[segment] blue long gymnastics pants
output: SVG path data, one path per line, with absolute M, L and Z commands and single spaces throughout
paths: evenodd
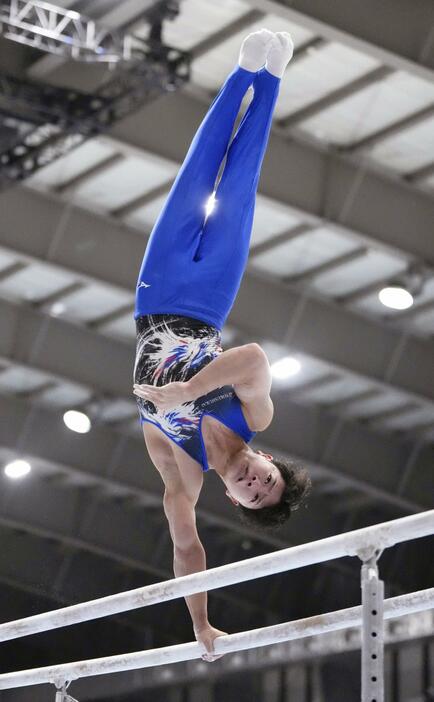
M 237 66 L 228 77 L 209 109 L 195 136 L 163 208 L 150 235 L 138 278 L 134 318 L 148 314 L 177 314 L 192 317 L 213 325 L 221 330 L 234 302 L 247 263 L 258 181 L 270 131 L 274 107 L 279 91 L 280 80 L 264 69 L 254 73 Z M 254 89 L 254 96 L 228 149 L 235 121 L 245 94 L 251 83 Z M 206 218 L 205 205 L 213 191 L 219 169 L 227 152 L 227 160 L 216 194 L 216 207 L 210 216 Z

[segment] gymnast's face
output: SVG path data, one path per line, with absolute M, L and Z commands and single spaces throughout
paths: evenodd
M 257 453 L 248 448 L 248 451 L 242 451 L 235 459 L 225 477 L 226 494 L 233 503 L 251 509 L 259 509 L 275 505 L 279 503 L 285 486 L 283 478 L 279 470 L 272 462 L 272 456 L 259 451 Z

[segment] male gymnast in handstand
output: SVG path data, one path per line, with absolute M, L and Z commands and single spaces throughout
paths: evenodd
M 203 471 L 214 469 L 226 486 L 226 493 L 244 522 L 255 528 L 269 529 L 280 526 L 304 498 L 310 483 L 304 471 L 248 445 L 257 432 L 265 430 L 272 420 L 274 408 L 270 397 L 271 375 L 267 356 L 258 344 L 251 343 L 224 351 L 221 347 L 221 331 L 235 299 L 247 263 L 257 187 L 281 79 L 294 50 L 290 34 L 263 29 L 246 37 L 241 48 L 238 64 L 225 81 L 198 130 L 149 239 L 138 279 L 135 312 L 137 339 L 133 392 L 136 396 L 147 450 L 165 484 L 164 508 L 174 546 L 174 574 L 178 577 L 206 569 L 206 556 L 196 528 L 195 507 L 203 482 Z M 205 661 L 215 660 L 213 639 L 225 633 L 211 626 L 207 616 L 207 592 L 186 597 L 196 639 L 206 647 Z M 231 142 L 231 136 L 244 95 L 251 85 L 255 94 Z M 214 191 L 219 170 L 226 156 L 226 163 L 216 193 L 217 208 L 207 218 L 204 205 Z

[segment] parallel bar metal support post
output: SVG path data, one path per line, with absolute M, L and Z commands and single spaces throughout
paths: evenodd
M 66 691 L 69 686 L 70 682 L 66 682 L 60 686 L 57 686 L 57 691 L 55 697 L 55 702 L 78 702 L 78 701 L 69 695 L 68 695 Z
M 362 702 L 384 702 L 384 583 L 379 577 L 377 561 L 380 554 L 377 550 L 368 560 L 364 561 L 361 570 L 362 610 L 362 678 L 361 682 L 362 696 Z

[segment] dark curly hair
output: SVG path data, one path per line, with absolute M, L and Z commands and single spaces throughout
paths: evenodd
M 285 486 L 279 503 L 278 504 L 260 509 L 253 509 L 247 508 L 239 504 L 237 507 L 237 512 L 242 523 L 258 531 L 273 531 L 280 528 L 290 517 L 292 512 L 298 508 L 307 496 L 311 488 L 311 481 L 306 469 L 284 458 L 280 458 L 279 460 L 273 459 L 273 463 L 279 470 L 284 480 Z

